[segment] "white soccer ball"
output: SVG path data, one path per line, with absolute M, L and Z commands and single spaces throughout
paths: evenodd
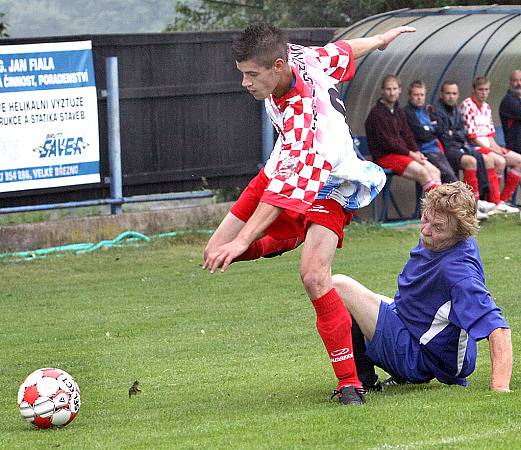
M 28 376 L 19 388 L 18 397 L 19 412 L 25 420 L 35 426 L 41 428 L 62 427 L 67 425 L 77 416 L 80 406 L 80 390 L 74 379 L 65 371 L 55 368 L 43 368 L 35 371 Z

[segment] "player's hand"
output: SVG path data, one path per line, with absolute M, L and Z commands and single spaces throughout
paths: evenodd
M 421 164 L 425 164 L 426 157 L 420 152 L 416 151 L 410 151 L 409 154 L 410 157 L 417 162 Z
M 203 265 L 203 269 L 207 269 L 213 274 L 219 267 L 223 273 L 233 261 L 236 258 L 246 251 L 248 248 L 248 244 L 236 239 L 217 248 L 216 251 L 206 255 L 205 260 Z
M 383 42 L 381 46 L 378 47 L 379 50 L 383 50 L 394 40 L 402 33 L 408 33 L 415 32 L 416 28 L 408 26 L 399 26 L 401 27 L 394 28 L 380 35 Z

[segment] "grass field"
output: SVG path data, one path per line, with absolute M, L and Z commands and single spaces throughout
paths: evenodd
M 240 449 L 257 448 L 272 449 L 307 448 L 326 449 L 521 448 L 520 368 L 515 364 L 510 394 L 494 394 L 489 391 L 490 361 L 487 342 L 480 342 L 477 368 L 467 389 L 433 382 L 420 386 L 397 386 L 368 396 L 364 407 L 343 407 L 328 397 L 336 381 L 314 324 L 315 316 L 298 278 L 298 251 L 281 257 L 233 265 L 227 273 L 210 275 L 199 267 L 204 238 L 160 239 L 151 244 L 17 263 L 1 262 L 0 343 L 0 449 Z M 396 278 L 417 238 L 417 229 L 397 230 L 356 224 L 347 232 L 345 246 L 336 256 L 335 271 L 349 274 L 373 289 L 391 297 L 396 286 Z M 485 223 L 478 239 L 490 289 L 513 328 L 514 353 L 520 348 L 521 302 L 519 293 L 521 270 L 521 223 L 518 217 L 496 217 Z M 19 382 L 34 369 L 48 366 L 60 367 L 73 375 L 81 388 L 82 406 L 77 419 L 66 429 L 40 431 L 30 428 L 17 413 L 16 399 Z M 134 380 L 139 380 L 143 393 L 129 400 L 128 389 Z

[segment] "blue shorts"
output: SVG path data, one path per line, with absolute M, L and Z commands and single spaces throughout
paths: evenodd
M 366 355 L 377 365 L 393 376 L 401 378 L 406 381 L 412 383 L 420 383 L 427 382 L 435 377 L 425 364 L 423 354 L 419 343 L 411 334 L 398 316 L 396 312 L 394 303 L 390 304 L 381 300 L 376 328 L 373 339 L 366 344 Z

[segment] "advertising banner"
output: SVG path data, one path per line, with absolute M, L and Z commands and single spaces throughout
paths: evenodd
M 5 192 L 100 182 L 97 102 L 91 42 L 87 41 L 14 45 L 0 45 L 0 192 Z

